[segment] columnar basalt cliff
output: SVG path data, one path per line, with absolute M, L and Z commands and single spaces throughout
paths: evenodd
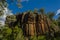
M 26 13 L 22 15 L 22 21 L 21 19 L 23 28 L 24 34 L 24 35 L 31 36 L 35 35 L 35 33 L 38 35 L 44 34 L 49 31 L 50 27 L 50 22 L 48 21 L 46 16 L 41 14 L 36 13 L 38 14 L 36 14 L 32 13 L 28 12 L 30 13 Z
M 34 35 L 38 36 L 41 35 L 45 35 L 45 33 L 52 31 L 54 31 L 50 28 L 51 22 L 45 14 L 43 14 L 39 13 L 41 14 L 37 13 L 30 12 L 26 12 L 21 14 L 15 15 L 16 17 L 16 21 L 14 22 L 9 23 L 8 21 L 8 24 L 12 27 L 13 27 L 18 24 L 19 21 L 20 26 L 19 26 L 23 31 L 23 35 L 27 38 L 30 36 L 34 36 Z M 10 24 L 13 23 L 12 25 Z M 7 18 L 7 20 L 8 20 L 8 19 Z M 26 38 L 26 40 L 27 40 L 27 39 Z

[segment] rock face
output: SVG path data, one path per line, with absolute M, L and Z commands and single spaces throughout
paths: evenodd
M 29 12 L 26 13 L 24 13 L 21 17 L 20 22 L 21 20 L 21 27 L 23 31 L 25 38 L 26 36 L 26 40 L 27 40 L 28 37 L 31 36 L 35 36 L 33 35 L 39 36 L 40 35 L 44 35 L 45 33 L 50 31 L 50 25 L 51 23 L 46 16 L 47 15 L 35 13 Z M 21 14 L 20 13 L 20 15 L 21 15 Z
M 22 22 L 22 28 L 24 32 L 24 35 L 28 36 L 32 36 L 36 34 L 38 35 L 45 34 L 47 31 L 48 33 L 49 25 L 50 25 L 47 20 L 47 17 L 45 15 L 39 14 L 29 13 L 25 13 L 27 14 L 23 14 L 22 17 L 23 17 Z
M 30 12 L 25 12 L 25 13 L 17 15 L 16 14 L 16 19 L 17 19 L 14 23 L 16 26 L 16 23 L 20 22 L 20 28 L 22 28 L 24 35 L 26 38 L 29 36 L 32 36 L 37 35 L 35 36 L 43 35 L 47 32 L 49 32 L 51 30 L 50 27 L 51 22 L 50 22 L 46 16 L 47 15 L 41 14 Z M 28 39 L 26 39 L 26 40 L 27 40 Z

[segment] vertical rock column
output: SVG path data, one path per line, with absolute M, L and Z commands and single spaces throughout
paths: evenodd
M 36 23 L 35 18 L 33 14 L 31 12 L 28 17 L 25 16 L 24 18 L 27 19 L 27 20 L 24 25 L 26 26 L 22 27 L 26 30 L 24 30 L 25 32 L 25 39 L 28 40 L 33 36 L 35 35 L 36 29 L 36 25 L 35 27 Z M 26 17 L 26 18 L 25 18 L 25 17 Z

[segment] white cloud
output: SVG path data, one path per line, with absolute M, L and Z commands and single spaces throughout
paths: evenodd
M 56 15 L 60 14 L 60 8 L 59 10 L 58 8 L 57 13 Z
M 0 24 L 4 25 L 6 18 L 8 15 L 13 15 L 13 14 L 8 8 L 4 7 L 3 13 L 5 13 L 1 16 L 0 17 Z

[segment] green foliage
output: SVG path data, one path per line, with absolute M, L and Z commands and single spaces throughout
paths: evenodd
M 38 36 L 38 40 L 46 40 L 45 36 Z
M 58 38 L 55 38 L 55 40 L 60 40 L 60 37 L 56 37 Z
M 0 12 L 0 16 L 4 14 L 1 10 Z
M 17 36 L 15 40 L 24 40 L 23 32 L 21 28 L 14 27 L 17 29 L 14 31 L 19 32 L 17 35 Z M 18 31 L 18 29 L 19 29 L 19 30 Z
M 42 13 L 40 14 L 44 14 L 44 8 L 42 8 L 38 11 Z
M 12 22 L 16 21 L 16 16 L 14 15 L 9 15 L 11 16 L 7 16 L 7 21 L 11 21 Z
M 22 29 L 17 26 L 16 25 L 13 29 L 8 27 L 4 27 L 1 29 L 0 30 L 0 39 L 3 40 L 24 40 L 24 38 L 23 34 Z
M 57 22 L 60 29 L 60 15 L 57 20 L 59 22 Z
M 4 28 L 3 29 L 3 33 L 6 33 L 6 35 L 10 35 L 12 33 L 12 29 L 8 27 Z
M 37 37 L 36 36 L 32 36 L 31 35 L 30 40 L 37 40 Z
M 15 15 L 11 15 L 6 17 L 6 22 L 4 23 L 8 24 L 12 22 L 15 22 L 16 20 L 16 16 Z
M 51 21 L 52 19 L 53 21 L 53 17 L 55 16 L 55 13 L 53 12 L 48 12 L 47 15 Z

